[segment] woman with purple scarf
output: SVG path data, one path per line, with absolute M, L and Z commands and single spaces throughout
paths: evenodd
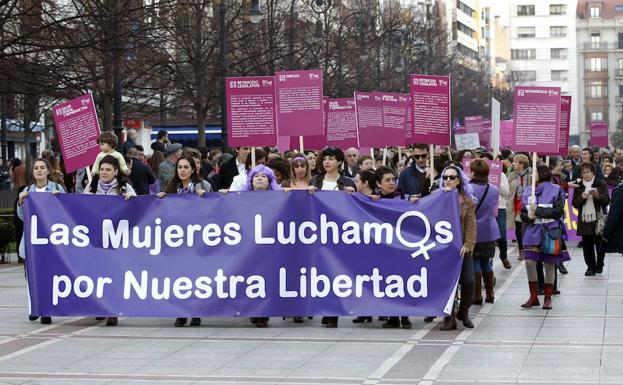
M 543 309 L 551 309 L 556 265 L 571 259 L 565 245 L 566 233 L 562 220 L 564 214 L 565 196 L 563 189 L 559 186 L 552 183 L 552 175 L 548 166 L 540 164 L 537 168 L 537 182 L 535 192 L 535 201 L 532 200 L 532 187 L 527 188 L 524 192 L 522 198 L 522 205 L 521 218 L 524 225 L 524 253 L 530 293 L 530 298 L 521 306 L 528 308 L 540 305 L 538 298 L 537 263 L 542 261 L 545 271 L 545 283 L 544 287 L 545 295 Z
M 127 200 L 137 195 L 130 184 L 126 184 L 126 177 L 125 173 L 119 171 L 120 167 L 119 162 L 115 156 L 107 155 L 100 160 L 98 173 L 94 175 L 92 181 L 85 187 L 84 194 L 106 195 L 113 196 L 122 196 Z M 118 323 L 118 317 L 106 317 L 106 326 L 116 326 Z M 96 320 L 103 320 L 104 317 L 97 317 Z
M 475 275 L 475 285 L 474 304 L 479 305 L 483 303 L 481 282 L 484 277 L 486 296 L 485 302 L 490 303 L 494 303 L 494 275 L 491 261 L 495 254 L 495 241 L 500 238 L 500 233 L 496 218 L 499 199 L 499 191 L 497 187 L 490 183 L 488 179 L 490 168 L 488 164 L 482 159 L 476 159 L 470 162 L 471 178 L 470 182 L 474 195 L 478 201 L 475 209 L 477 233 L 476 242 L 473 253 L 473 260 Z
M 281 190 L 281 186 L 277 182 L 273 170 L 261 164 L 247 172 L 247 180 L 242 191 L 247 191 L 251 192 L 258 191 Z M 264 328 L 268 326 L 269 317 L 251 317 L 250 321 L 257 326 L 255 327 Z M 226 194 L 229 190 L 220 190 L 221 193 Z

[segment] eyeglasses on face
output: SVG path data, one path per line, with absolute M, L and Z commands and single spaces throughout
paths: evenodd
M 455 175 L 444 175 L 443 178 L 443 180 L 451 180 L 453 181 L 457 179 L 459 177 Z
M 413 155 L 413 158 L 417 160 L 418 159 L 425 159 L 427 158 L 427 154 L 415 154 L 417 155 Z

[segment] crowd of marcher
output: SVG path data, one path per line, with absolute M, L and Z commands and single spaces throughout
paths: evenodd
M 495 154 L 484 148 L 455 152 L 438 146 L 431 161 L 428 145 L 417 144 L 403 149 L 392 148 L 361 155 L 356 147 L 345 150 L 329 146 L 319 151 L 287 151 L 282 153 L 273 148 L 258 148 L 240 147 L 227 152 L 220 149 L 190 148 L 169 141 L 166 130 L 159 132 L 148 158 L 142 146 L 136 143 L 136 132 L 128 129 L 128 140 L 121 146 L 113 132 L 103 132 L 98 141 L 101 151 L 92 166 L 70 174 L 64 173 L 61 158 L 47 149 L 33 163 L 27 173 L 22 162 L 16 159 L 8 170 L 19 193 L 16 205 L 17 227 L 21 237 L 24 200 L 33 192 L 121 195 L 127 200 L 137 195 L 155 195 L 162 200 L 171 194 L 196 194 L 200 196 L 212 192 L 280 190 L 337 191 L 367 195 L 372 199 L 398 199 L 414 203 L 425 196 L 457 190 L 460 210 L 462 245 L 459 253 L 463 260 L 456 304 L 450 315 L 444 318 L 441 330 L 457 329 L 457 319 L 467 328 L 474 327 L 469 315 L 470 306 L 495 302 L 493 261 L 497 248 L 499 257 L 506 270 L 512 267 L 508 252 L 507 230 L 514 230 L 519 260 L 525 260 L 530 298 L 520 306 L 527 308 L 541 305 L 539 296 L 543 296 L 543 309 L 552 309 L 554 295 L 560 294 L 557 285 L 557 273 L 568 274 L 564 263 L 570 259 L 564 220 L 566 200 L 572 187 L 572 207 L 577 210 L 577 231 L 586 264 L 586 277 L 603 273 L 606 252 L 623 252 L 623 151 L 572 146 L 567 157 L 540 157 L 533 173 L 530 155 L 505 149 Z M 411 328 L 409 316 L 389 315 L 381 318 L 384 328 Z M 499 186 L 490 182 L 490 163 L 486 160 L 500 160 L 503 168 Z M 328 327 L 338 327 L 338 316 L 325 316 L 321 322 Z M 250 320 L 258 327 L 266 327 L 270 319 L 256 316 Z M 373 322 L 373 316 L 357 316 L 353 323 Z M 174 322 L 179 327 L 186 325 L 189 318 L 181 317 Z M 117 317 L 106 317 L 106 325 L 117 325 Z M 191 318 L 190 326 L 200 325 L 201 318 Z M 469 174 L 463 171 L 464 159 L 469 160 Z M 26 258 L 22 238 L 19 255 Z M 49 324 L 52 318 L 43 316 L 40 322 Z M 304 322 L 304 317 L 294 317 L 294 322 Z M 532 176 L 536 175 L 534 193 Z M 425 317 L 428 323 L 435 317 Z

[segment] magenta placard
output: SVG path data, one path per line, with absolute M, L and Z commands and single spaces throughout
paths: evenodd
M 283 153 L 291 149 L 290 146 L 290 137 L 286 136 L 278 136 L 277 139 L 277 148 L 279 152 Z M 295 148 L 298 148 L 298 144 L 297 147 Z
M 359 145 L 365 147 L 382 147 L 384 142 L 382 101 L 380 93 L 360 92 L 356 91 L 354 95 L 355 102 L 357 123 L 359 140 Z
M 321 70 L 303 70 L 299 71 L 276 72 L 276 81 L 277 109 L 277 122 L 280 136 L 299 136 L 324 135 L 323 120 L 323 78 Z
M 480 142 L 482 147 L 484 147 L 488 150 L 491 146 L 491 120 L 489 119 L 483 119 L 481 129 L 479 135 Z
M 275 96 L 275 78 L 271 76 L 264 76 L 260 77 L 238 77 L 226 79 L 227 120 L 228 124 L 228 143 L 229 147 L 250 146 L 275 146 L 277 142 L 276 109 Z
M 590 122 L 590 141 L 592 146 L 607 147 L 609 146 L 608 122 L 602 121 L 597 122 Z
M 451 104 L 450 93 L 450 76 L 433 76 L 412 74 L 410 77 L 410 88 L 412 101 L 413 117 L 413 141 L 416 143 L 446 145 L 450 145 L 451 139 L 450 137 L 451 133 L 450 108 Z
M 405 124 L 405 141 L 404 145 L 408 146 L 414 143 L 413 140 L 413 129 L 412 118 L 413 110 L 411 107 L 411 98 L 410 94 L 400 94 L 403 96 L 407 97 L 407 101 L 408 105 Z
M 384 142 L 378 146 L 380 147 L 389 146 L 402 146 L 405 142 L 405 126 L 407 119 L 407 111 L 409 108 L 408 97 L 395 93 L 381 93 L 383 118 L 383 134 Z
M 500 122 L 500 148 L 502 149 L 513 146 L 514 134 L 514 129 L 513 120 L 511 119 L 509 120 L 504 120 Z
M 303 136 L 303 144 L 304 150 L 320 150 L 326 147 L 327 143 L 326 134 L 321 135 L 317 135 Z M 289 141 L 290 149 L 299 149 L 300 145 L 299 136 L 292 136 Z
M 567 156 L 569 149 L 569 134 L 570 126 L 571 108 L 572 96 L 561 96 L 561 112 L 559 144 L 559 148 L 558 155 L 563 156 Z
M 501 175 L 503 168 L 502 161 L 491 161 L 484 157 L 485 162 L 490 166 L 489 177 L 489 182 L 494 185 L 499 189 L 501 182 Z M 473 159 L 464 158 L 462 161 L 463 170 L 468 177 L 471 173 L 470 164 Z
M 480 133 L 482 129 L 483 120 L 483 116 L 467 116 L 469 117 L 465 117 L 464 121 L 465 133 Z
M 80 168 L 92 165 L 100 150 L 97 139 L 100 134 L 100 128 L 96 110 L 92 94 L 88 93 L 72 100 L 57 105 L 52 108 L 58 138 L 60 145 L 66 172 L 70 173 Z
M 328 103 L 327 122 L 327 144 L 338 147 L 344 150 L 351 147 L 359 148 L 356 113 L 355 108 L 355 101 L 351 98 L 339 98 L 337 99 L 329 99 Z
M 559 134 L 561 99 L 560 87 L 550 87 L 516 86 L 514 92 L 514 111 L 513 115 L 514 133 L 513 151 L 535 152 L 543 154 L 557 153 L 559 146 Z

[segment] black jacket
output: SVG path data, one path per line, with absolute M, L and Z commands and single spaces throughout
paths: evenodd
M 342 175 L 349 178 L 354 178 L 359 171 L 360 170 L 357 166 L 354 168 L 352 174 L 349 170 L 349 166 L 347 165 L 346 165 L 343 170 Z
M 582 193 L 585 192 L 585 188 L 583 184 L 580 184 L 580 186 L 574 190 L 572 201 L 573 207 L 578 210 L 577 233 L 579 235 L 595 235 L 595 222 L 591 222 L 587 223 L 582 220 L 582 209 L 587 200 L 582 197 Z M 598 197 L 593 199 L 596 211 L 602 211 L 607 207 L 610 202 L 610 200 L 606 183 L 596 177 L 591 187 L 597 189 L 598 193 Z
M 341 174 L 337 181 L 338 190 L 343 190 L 347 187 L 351 187 L 356 188 L 355 182 L 351 179 L 342 175 Z M 313 177 L 310 181 L 310 185 L 315 187 L 319 190 L 321 190 L 325 173 L 323 173 Z
M 154 183 L 156 179 L 150 167 L 142 162 L 141 160 L 136 158 L 132 158 L 132 167 L 131 172 L 129 178 L 134 189 L 137 195 L 148 195 L 150 192 L 150 185 Z
M 613 192 L 608 215 L 603 232 L 603 237 L 604 241 L 603 248 L 605 252 L 614 252 L 623 253 L 623 184 L 620 184 Z
M 409 195 L 420 194 L 423 196 L 421 197 L 428 195 L 431 189 L 430 186 L 430 179 L 426 177 L 426 174 L 419 171 L 414 163 L 412 165 L 404 169 L 399 176 L 398 184 L 398 188 L 402 190 L 404 193 Z
M 237 157 L 233 157 L 221 166 L 218 174 L 213 176 L 210 181 L 213 186 L 216 190 L 225 189 L 229 189 L 233 181 L 234 177 L 239 174 L 236 161 Z

